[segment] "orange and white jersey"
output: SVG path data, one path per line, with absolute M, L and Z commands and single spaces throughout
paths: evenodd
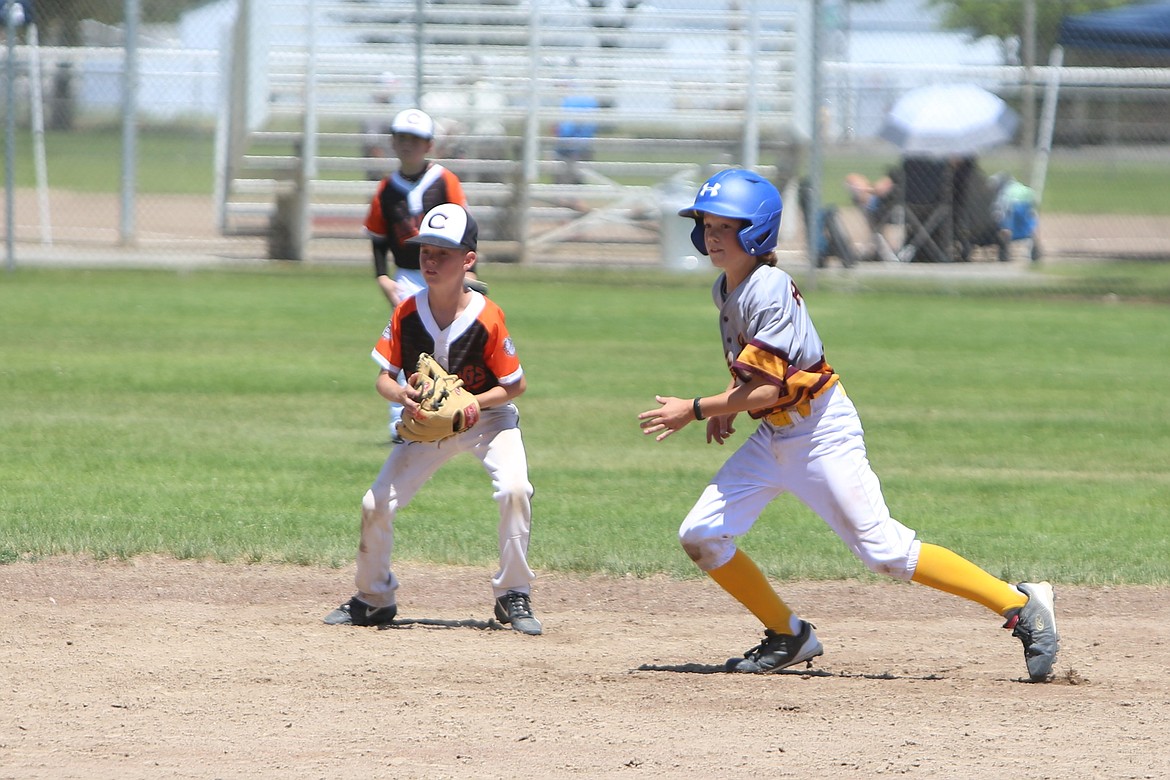
M 381 180 L 370 203 L 364 223 L 367 233 L 372 239 L 385 241 L 397 267 L 417 270 L 419 266 L 419 246 L 405 242 L 417 234 L 423 215 L 433 207 L 450 202 L 467 207 L 467 199 L 461 183 L 456 175 L 439 164 L 431 162 L 421 176 L 409 180 L 397 172 Z
M 725 292 L 725 275 L 720 275 L 713 288 L 714 301 L 720 310 L 720 326 L 724 352 L 731 373 L 743 382 L 751 376 L 761 376 L 780 387 L 780 399 L 775 406 L 750 412 L 753 419 L 765 418 L 776 424 L 788 424 L 787 410 L 793 410 L 804 414 L 809 402 L 839 382 L 839 377 L 825 359 L 823 345 L 794 280 L 781 269 L 760 264 L 744 282 L 729 294 Z
M 414 370 L 420 353 L 430 353 L 446 370 L 462 379 L 467 390 L 476 395 L 498 385 L 512 385 L 522 378 L 523 370 L 513 342 L 507 330 L 504 313 L 498 305 L 477 292 L 471 292 L 472 301 L 446 330 L 439 327 L 430 311 L 428 291 L 424 289 L 398 306 L 372 353 L 373 360 L 394 376 L 402 369 L 409 376 Z

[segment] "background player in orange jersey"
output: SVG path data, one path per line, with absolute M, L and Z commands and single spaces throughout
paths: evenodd
M 421 110 L 412 108 L 398 112 L 391 125 L 391 145 L 399 164 L 398 169 L 381 180 L 371 201 L 364 224 L 372 244 L 376 280 L 392 307 L 425 287 L 419 268 L 419 247 L 407 241 L 417 234 L 422 217 L 428 210 L 442 203 L 455 203 L 467 207 L 467 201 L 461 182 L 454 173 L 428 158 L 434 144 L 435 125 L 431 117 Z M 394 279 L 390 277 L 388 263 L 391 255 L 396 269 Z M 474 271 L 467 276 L 470 283 L 477 281 Z

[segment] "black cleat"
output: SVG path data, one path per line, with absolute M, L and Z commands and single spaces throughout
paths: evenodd
M 396 604 L 375 609 L 355 596 L 325 616 L 324 621 L 327 625 L 377 626 L 390 625 L 396 616 L 397 612 Z
M 812 659 L 823 654 L 823 647 L 815 635 L 812 624 L 802 620 L 800 634 L 795 635 L 781 634 L 766 628 L 763 641 L 758 645 L 746 651 L 742 657 L 729 659 L 725 666 L 726 671 L 742 673 L 765 673 L 774 672 Z
M 532 612 L 529 594 L 516 591 L 509 591 L 505 594 L 497 598 L 494 609 L 496 618 L 502 623 L 511 625 L 513 630 L 529 635 L 542 635 L 542 625 Z

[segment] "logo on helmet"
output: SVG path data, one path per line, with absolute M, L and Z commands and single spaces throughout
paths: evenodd
M 722 185 L 719 182 L 713 183 L 709 181 L 702 185 L 699 193 L 699 197 L 718 197 L 719 191 Z

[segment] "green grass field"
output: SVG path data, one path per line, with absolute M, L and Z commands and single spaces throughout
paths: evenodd
M 1118 161 L 1107 149 L 1095 154 L 1062 155 L 1058 149 L 1050 161 L 1042 208 L 1053 213 L 1170 215 L 1170 198 L 1165 197 L 1166 181 L 1170 173 L 1165 162 L 1136 159 Z M 213 135 L 208 129 L 170 127 L 144 130 L 139 134 L 138 189 L 143 194 L 211 194 L 213 187 Z M 121 182 L 122 138 L 116 129 L 47 133 L 45 140 L 50 186 L 86 192 L 117 192 Z M 892 153 L 887 159 L 831 153 L 824 160 L 822 200 L 845 206 L 849 197 L 842 183 L 846 174 L 855 170 L 877 179 L 896 158 Z M 17 135 L 15 183 L 22 187 L 36 186 L 31 140 L 27 130 Z M 1010 155 L 991 155 L 980 161 L 987 174 L 1003 169 L 1028 182 L 1030 171 Z M 321 148 L 324 155 L 346 156 L 357 152 L 351 147 Z M 362 178 L 361 171 L 323 173 L 342 180 Z M 291 148 L 273 147 L 267 153 L 292 154 Z M 677 154 L 663 152 L 663 159 L 677 160 Z M 652 180 L 630 183 L 655 184 Z M 696 164 L 709 162 L 698 158 Z
M 368 275 L 353 268 L 278 267 L 262 270 L 189 272 L 17 270 L 0 278 L 0 562 L 67 553 L 119 558 L 155 553 L 187 558 L 342 565 L 353 561 L 360 499 L 387 454 L 386 405 L 372 389 L 376 367 L 367 356 L 388 315 Z M 1170 475 L 1165 454 L 1170 448 L 1170 333 L 1164 304 L 1023 292 L 848 291 L 823 283 L 805 291 L 827 348 L 866 424 L 869 453 L 894 513 L 927 540 L 949 545 L 1004 578 L 1045 577 L 1068 583 L 1170 583 Z M 705 444 L 696 425 L 658 444 L 641 435 L 634 417 L 659 393 L 686 396 L 717 391 L 725 382 L 707 276 L 566 272 L 500 266 L 491 268 L 493 295 L 505 308 L 528 375 L 530 391 L 519 400 L 535 489 L 531 562 L 541 570 L 693 576 L 697 573 L 676 542 L 677 524 L 729 450 Z M 495 565 L 495 507 L 479 463 L 469 458 L 450 463 L 399 517 L 397 555 L 417 561 Z M 776 578 L 868 577 L 818 517 L 786 496 L 769 507 L 743 545 Z

